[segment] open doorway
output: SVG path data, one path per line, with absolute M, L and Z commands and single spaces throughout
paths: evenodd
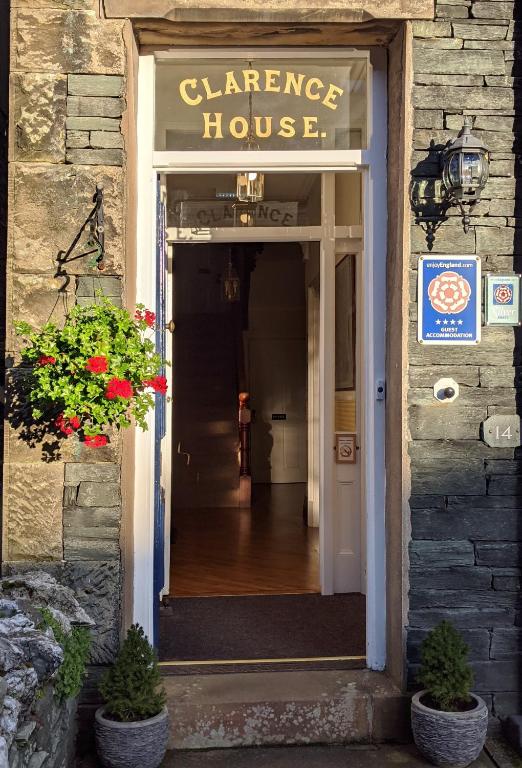
M 176 249 L 174 274 L 178 295 L 175 314 L 176 331 L 173 362 L 177 390 L 173 405 L 173 528 L 170 585 L 170 595 L 178 597 L 204 597 L 226 595 L 298 594 L 320 592 L 318 527 L 307 523 L 307 330 L 305 268 L 302 249 L 298 243 L 182 245 Z M 243 476 L 240 471 L 239 397 L 248 393 L 249 433 L 248 461 Z M 233 297 L 227 297 L 224 282 L 231 267 L 241 287 Z
M 325 340 L 321 335 L 321 224 L 324 220 L 321 174 L 275 174 L 267 177 L 268 201 L 253 211 L 255 230 L 242 225 L 235 205 L 211 202 L 230 179 L 225 176 L 169 176 L 170 222 L 208 233 L 204 241 L 174 243 L 172 275 L 174 397 L 172 405 L 172 499 L 170 575 L 161 618 L 160 656 L 175 665 L 297 660 L 320 663 L 334 659 L 364 667 L 365 649 L 365 603 L 361 557 L 361 522 L 357 457 L 357 284 L 356 253 L 350 253 L 349 225 L 361 212 L 360 178 L 353 173 L 349 184 L 336 180 L 335 189 L 345 204 L 337 215 L 344 226 L 329 257 L 334 260 L 335 344 L 334 377 L 335 431 L 353 438 L 354 463 L 334 465 L 334 510 L 325 510 L 321 492 L 321 442 L 324 438 L 320 385 Z M 325 565 L 335 573 L 330 586 L 324 582 L 325 558 L 321 556 L 320 532 L 324 514 L 333 518 L 332 562 Z

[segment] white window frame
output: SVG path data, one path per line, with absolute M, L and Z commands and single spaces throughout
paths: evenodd
M 371 102 L 369 111 L 375 128 L 369 126 L 370 146 L 365 150 L 325 150 L 285 152 L 155 152 L 154 147 L 154 79 L 156 58 L 243 58 L 324 57 L 361 56 L 365 52 L 342 49 L 315 50 L 311 49 L 272 50 L 184 49 L 140 56 L 138 76 L 138 162 L 137 185 L 138 216 L 136 300 L 154 308 L 156 298 L 155 227 L 157 174 L 164 172 L 193 173 L 234 172 L 249 165 L 260 171 L 294 172 L 357 170 L 363 171 L 364 233 L 363 283 L 364 289 L 363 325 L 361 342 L 364 350 L 364 383 L 367 393 L 362 422 L 364 452 L 361 467 L 362 511 L 366 518 L 367 606 L 366 616 L 367 665 L 370 669 L 383 670 L 386 664 L 386 545 L 385 524 L 384 401 L 376 399 L 377 382 L 385 380 L 387 180 L 386 176 L 387 120 L 386 53 L 381 48 L 370 51 L 374 66 L 369 89 Z M 152 637 L 153 620 L 154 442 L 154 414 L 148 414 L 149 431 L 136 430 L 133 541 L 133 620 L 142 624 L 147 634 Z M 321 276 L 323 285 L 327 282 L 323 264 Z
M 173 171 L 188 173 L 201 173 L 202 164 L 216 172 L 225 171 L 239 171 L 249 166 L 265 172 L 281 170 L 304 171 L 309 172 L 314 169 L 325 171 L 366 165 L 368 161 L 368 150 L 291 150 L 269 151 L 264 150 L 208 151 L 153 151 L 153 162 L 156 169 L 164 172 Z M 209 49 L 207 53 L 199 49 L 189 49 L 165 51 L 159 51 L 154 54 L 154 60 L 182 59 L 180 60 L 241 59 L 261 60 L 266 59 L 297 59 L 301 58 L 336 59 L 368 58 L 368 92 L 371 93 L 373 75 L 369 51 L 343 48 L 332 48 L 319 50 L 299 47 L 291 49 L 223 49 L 219 50 Z M 367 111 L 367 135 L 371 137 L 373 110 L 370 98 Z

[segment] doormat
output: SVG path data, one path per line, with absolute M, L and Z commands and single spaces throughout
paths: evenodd
M 166 606 L 161 609 L 159 655 L 161 661 L 194 662 L 194 665 L 169 666 L 168 671 L 181 674 L 193 673 L 196 667 L 202 673 L 234 671 L 227 665 L 219 662 L 234 662 L 253 669 L 283 669 L 277 660 L 309 668 L 365 667 L 365 596 L 356 593 L 328 596 L 316 594 L 183 598 L 169 598 Z

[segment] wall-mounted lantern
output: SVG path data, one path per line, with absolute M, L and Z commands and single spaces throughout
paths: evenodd
M 470 215 L 474 206 L 478 201 L 488 179 L 489 173 L 489 151 L 486 145 L 479 139 L 471 134 L 472 122 L 471 117 L 466 116 L 461 130 L 456 139 L 452 141 L 444 151 L 442 158 L 442 172 L 446 198 L 450 204 L 457 205 L 460 209 L 463 219 L 464 232 L 468 233 L 470 224 Z

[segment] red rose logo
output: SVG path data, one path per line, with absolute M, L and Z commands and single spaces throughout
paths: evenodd
M 457 314 L 463 311 L 468 305 L 471 295 L 471 287 L 469 283 L 466 279 L 456 272 L 450 271 L 445 271 L 431 280 L 428 287 L 428 295 L 432 308 L 441 314 Z
M 495 302 L 494 303 L 503 305 L 512 303 L 513 297 L 513 292 L 510 286 L 506 284 L 500 284 L 495 288 L 494 295 Z

